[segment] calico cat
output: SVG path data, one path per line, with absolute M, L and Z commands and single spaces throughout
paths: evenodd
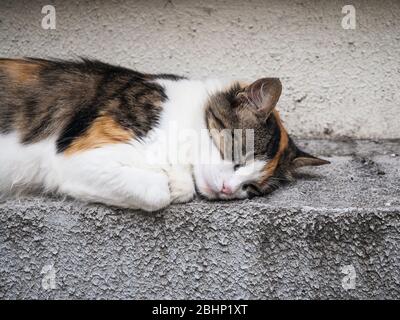
M 147 74 L 93 60 L 66 61 L 27 58 L 23 59 L 0 59 L 0 193 L 6 194 L 39 188 L 44 192 L 54 192 L 90 202 L 96 202 L 122 207 L 154 211 L 164 208 L 170 204 L 191 201 L 196 192 L 209 199 L 240 199 L 267 194 L 277 187 L 279 181 L 291 179 L 291 173 L 296 167 L 322 165 L 330 162 L 312 156 L 298 149 L 283 126 L 275 107 L 281 94 L 281 82 L 275 78 L 263 78 L 249 84 L 236 81 L 228 82 L 213 80 L 197 81 L 170 74 Z M 229 157 L 226 153 L 246 137 L 248 131 L 253 134 L 253 145 L 250 151 L 239 152 L 240 157 Z M 180 144 L 185 144 L 184 161 L 172 161 L 167 152 L 173 149 L 182 149 Z M 200 138 L 182 141 L 184 129 L 199 134 Z M 177 130 L 171 134 L 166 133 L 172 123 Z M 240 130 L 238 136 L 231 129 Z M 209 147 L 198 148 L 203 143 Z M 208 161 L 197 161 L 206 157 Z

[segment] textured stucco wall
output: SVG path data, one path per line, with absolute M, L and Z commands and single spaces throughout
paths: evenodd
M 280 107 L 290 131 L 299 136 L 348 136 L 362 138 L 400 138 L 400 69 L 399 65 L 400 49 L 400 2 L 396 0 L 388 1 L 266 1 L 262 0 L 246 1 L 233 0 L 219 1 L 192 0 L 100 1 L 34 1 L 2 0 L 0 4 L 0 56 L 76 57 L 80 55 L 99 58 L 112 63 L 116 63 L 150 72 L 173 72 L 195 77 L 220 76 L 250 79 L 262 76 L 278 76 L 283 79 L 284 91 Z M 41 26 L 41 7 L 46 4 L 55 4 L 57 15 L 57 30 L 43 30 Z M 356 7 L 357 26 L 355 30 L 345 30 L 341 28 L 342 6 L 351 3 Z
M 96 205 L 85 205 L 74 201 L 36 198 L 0 202 L 0 298 L 91 298 L 184 298 L 188 299 L 337 298 L 387 298 L 400 299 L 400 185 L 398 179 L 400 172 L 400 146 L 399 142 L 377 143 L 343 143 L 307 141 L 307 148 L 330 159 L 333 165 L 312 169 L 304 169 L 297 182 L 281 189 L 267 197 L 235 202 L 208 202 L 197 200 L 189 204 L 172 206 L 154 215 Z

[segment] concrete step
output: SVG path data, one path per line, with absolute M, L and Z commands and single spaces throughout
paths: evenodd
M 87 205 L 76 201 L 34 197 L 6 201 L 0 205 L 0 298 L 188 298 L 231 299 L 302 298 L 400 298 L 400 141 L 334 141 L 300 140 L 299 144 L 305 146 L 307 150 L 326 157 L 333 163 L 329 166 L 300 170 L 297 182 L 289 184 L 265 198 L 231 202 L 208 202 L 197 200 L 187 205 L 175 205 L 155 215 L 97 205 Z

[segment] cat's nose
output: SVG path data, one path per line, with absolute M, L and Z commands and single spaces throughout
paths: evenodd
M 233 193 L 232 188 L 228 186 L 227 186 L 224 182 L 221 190 L 221 194 L 222 193 L 226 195 L 231 195 Z

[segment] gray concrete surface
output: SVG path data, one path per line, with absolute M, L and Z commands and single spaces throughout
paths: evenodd
M 154 215 L 96 205 L 88 205 L 68 200 L 34 197 L 6 201 L 0 204 L 0 299 L 19 298 L 114 298 L 206 298 L 215 299 L 316 298 L 320 299 L 345 298 L 400 298 L 400 141 L 334 141 L 302 140 L 300 144 L 332 161 L 332 165 L 299 171 L 297 182 L 287 185 L 267 197 L 235 202 L 207 202 L 198 200 L 186 205 L 176 205 Z
M 249 79 L 265 76 L 276 76 L 282 78 L 284 89 L 280 107 L 290 132 L 298 136 L 315 137 L 400 138 L 399 113 L 400 89 L 400 2 L 396 0 L 351 0 L 356 10 L 356 30 L 345 30 L 341 27 L 342 7 L 348 2 L 336 1 L 225 0 L 221 1 L 193 0 L 96 1 L 90 0 L 68 1 L 2 0 L 0 4 L 0 56 L 30 56 L 68 58 L 80 56 L 95 57 L 111 63 L 116 63 L 148 72 L 173 72 L 197 78 L 212 77 L 223 77 Z M 56 9 L 56 30 L 45 30 L 41 28 L 42 8 L 46 4 L 54 4 Z

